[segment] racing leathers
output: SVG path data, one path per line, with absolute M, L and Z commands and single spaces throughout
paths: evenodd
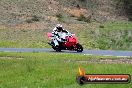
M 66 40 L 66 36 L 71 36 L 71 33 L 68 31 L 63 29 L 62 31 L 57 31 L 57 30 L 56 26 L 53 30 L 52 35 L 52 39 L 54 43 L 55 46 L 59 46 L 59 43 L 57 42 L 65 42 Z

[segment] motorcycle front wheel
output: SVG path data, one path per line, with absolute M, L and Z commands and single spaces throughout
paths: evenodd
M 77 49 L 76 51 L 78 52 L 82 52 L 83 50 L 82 44 L 81 46 L 79 43 L 76 45 Z

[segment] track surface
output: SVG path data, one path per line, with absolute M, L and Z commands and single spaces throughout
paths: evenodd
M 132 51 L 121 51 L 107 50 L 85 50 L 81 53 L 78 53 L 74 51 L 63 51 L 60 53 L 70 53 L 77 54 L 92 55 L 97 55 L 112 56 L 119 56 L 128 57 L 132 57 Z M 40 48 L 0 48 L 0 51 L 5 52 L 56 52 L 52 49 Z

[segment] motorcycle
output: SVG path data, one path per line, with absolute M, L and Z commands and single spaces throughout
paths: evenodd
M 83 50 L 83 48 L 81 44 L 79 44 L 78 40 L 75 34 L 71 34 L 70 36 L 66 36 L 66 41 L 64 42 L 58 42 L 59 44 L 59 46 L 55 46 L 54 42 L 52 40 L 52 36 L 53 38 L 52 33 L 47 33 L 48 39 L 49 37 L 50 42 L 48 42 L 49 46 L 50 44 L 54 50 L 58 52 L 61 52 L 61 50 L 70 50 L 80 52 L 84 51 Z

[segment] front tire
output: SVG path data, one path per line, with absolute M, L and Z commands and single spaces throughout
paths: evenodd
M 81 46 L 79 43 L 75 46 L 77 47 L 77 52 L 82 52 L 83 50 L 82 44 Z

